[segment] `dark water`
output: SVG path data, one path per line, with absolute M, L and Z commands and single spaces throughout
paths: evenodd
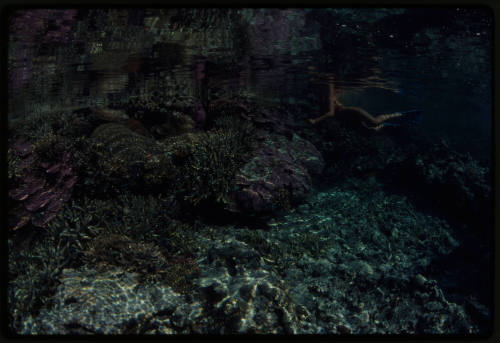
M 16 123 L 31 122 L 30 139 L 43 137 L 51 130 L 48 118 L 54 113 L 74 113 L 91 108 L 121 109 L 131 100 L 157 95 L 167 107 L 191 115 L 199 130 L 204 130 L 200 119 L 217 100 L 244 96 L 263 107 L 280 108 L 288 113 L 287 123 L 325 155 L 327 176 L 313 187 L 305 204 L 273 217 L 263 217 L 271 231 L 213 232 L 210 227 L 220 212 L 195 207 L 194 213 L 211 213 L 211 219 L 197 227 L 207 246 L 237 237 L 269 258 L 276 255 L 262 253 L 256 236 L 263 235 L 271 247 L 283 244 L 283 260 L 277 265 L 281 276 L 298 299 L 312 298 L 309 311 L 319 313 L 313 324 L 295 332 L 322 333 L 425 333 L 425 322 L 419 322 L 416 329 L 389 324 L 380 332 L 370 326 L 325 328 L 339 319 L 335 300 L 348 296 L 334 293 L 332 280 L 314 281 L 322 258 L 331 258 L 332 265 L 349 265 L 349 259 L 329 257 L 316 242 L 309 249 L 305 243 L 294 248 L 293 234 L 314 242 L 310 232 L 319 233 L 321 241 L 350 240 L 354 232 L 359 233 L 361 243 L 372 224 L 383 232 L 394 221 L 401 231 L 418 229 L 424 243 L 430 234 L 443 241 L 443 254 L 420 256 L 418 240 L 402 239 L 401 250 L 416 251 L 414 256 L 400 258 L 391 253 L 370 255 L 374 264 L 400 263 L 402 279 L 421 273 L 440 284 L 446 297 L 465 307 L 473 333 L 483 333 L 490 325 L 488 314 L 491 252 L 487 229 L 476 235 L 458 230 L 451 235 L 461 243 L 451 256 L 447 249 L 454 244 L 447 232 L 466 226 L 475 230 L 492 219 L 478 218 L 476 223 L 449 214 L 455 207 L 449 205 L 443 213 L 425 207 L 427 193 L 407 195 L 405 186 L 393 193 L 394 185 L 374 186 L 371 177 L 321 190 L 318 185 L 334 183 L 338 171 L 332 172 L 328 148 L 308 125 L 307 119 L 318 117 L 328 111 L 329 85 L 333 84 L 339 100 L 346 106 L 360 107 L 374 115 L 415 110 L 422 110 L 422 120 L 412 134 L 444 146 L 460 156 L 466 156 L 483 168 L 492 167 L 492 15 L 486 8 L 445 8 L 225 9 L 196 8 L 192 9 L 24 9 L 10 12 L 8 52 L 9 126 L 16 127 Z M 14 330 L 26 333 L 55 332 L 59 330 L 36 327 L 18 312 Z M 351 261 L 350 270 L 358 270 L 356 275 L 373 275 L 372 269 Z M 453 328 L 432 323 L 429 333 L 456 333 Z M 314 262 L 306 262 L 293 249 L 312 255 Z M 424 268 L 415 267 L 427 258 L 439 261 Z M 193 258 L 204 260 L 204 249 L 192 250 Z M 351 228 L 341 231 L 343 217 L 350 218 Z M 224 256 L 232 251 L 216 246 L 213 250 Z M 412 144 L 412 135 L 393 144 Z M 387 216 L 373 219 L 377 210 L 365 210 L 371 206 Z M 378 168 L 360 167 L 366 176 Z M 274 223 L 282 223 L 282 233 L 272 230 Z M 474 194 L 479 191 L 467 183 L 463 188 Z M 383 292 L 392 292 L 376 282 L 365 287 L 383 287 Z M 235 277 L 241 271 L 232 265 L 230 274 Z M 332 227 L 323 227 L 332 217 L 337 221 Z M 481 245 L 486 250 L 479 253 L 473 244 Z M 218 278 L 205 270 L 204 278 Z M 23 277 L 20 271 L 11 275 L 19 280 Z M 380 210 L 381 198 L 385 206 L 393 210 Z M 363 323 L 362 301 L 358 318 Z M 430 145 L 422 146 L 420 153 L 425 154 Z M 27 311 L 43 306 L 36 302 Z M 409 300 L 406 308 L 417 307 Z M 358 206 L 346 206 L 350 202 L 359 202 Z M 305 286 L 295 286 L 303 278 Z M 50 323 L 55 317 L 40 319 Z M 440 312 L 430 306 L 429 313 Z M 461 275 L 463 265 L 469 270 Z M 294 274 L 301 267 L 304 274 Z M 147 122 L 142 123 L 155 134 Z M 244 274 L 247 281 L 254 277 Z M 78 193 L 78 199 L 88 196 Z M 45 305 L 52 302 L 39 300 Z
M 322 90 L 317 81 L 311 81 L 310 67 L 320 74 L 335 76 L 337 88 L 346 90 L 342 97 L 346 105 L 361 106 L 373 114 L 416 109 L 424 109 L 423 129 L 427 132 L 448 138 L 457 149 L 470 152 L 478 158 L 487 159 L 491 154 L 491 78 L 492 24 L 488 11 L 480 9 L 449 8 L 445 9 L 378 9 L 284 10 L 222 10 L 198 9 L 199 13 L 184 12 L 176 17 L 166 10 L 106 10 L 27 11 L 14 14 L 9 56 L 11 94 L 10 111 L 13 116 L 60 107 L 67 108 L 93 104 L 106 105 L 123 100 L 138 93 L 151 91 L 158 85 L 164 86 L 167 75 L 193 87 L 192 72 L 198 61 L 208 63 L 209 93 L 220 87 L 226 92 L 248 91 L 260 99 L 275 102 L 300 102 L 311 106 L 311 116 L 318 114 L 317 99 Z M 238 32 L 237 23 L 244 20 L 249 27 L 245 34 Z M 204 23 L 189 24 L 195 18 Z M 198 94 L 186 94 L 196 99 Z

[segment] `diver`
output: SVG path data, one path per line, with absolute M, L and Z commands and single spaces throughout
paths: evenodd
M 412 123 L 416 123 L 420 121 L 421 117 L 421 111 L 417 110 L 377 115 L 379 116 L 373 116 L 362 108 L 350 106 L 344 106 L 337 98 L 335 93 L 333 80 L 329 79 L 329 111 L 320 117 L 309 119 L 310 123 L 315 124 L 327 118 L 335 116 L 342 121 L 355 127 L 361 126 L 369 130 L 378 131 L 384 127 L 389 126 L 399 126 L 400 124 L 392 122 L 392 123 L 386 122 L 394 118 L 403 117 Z

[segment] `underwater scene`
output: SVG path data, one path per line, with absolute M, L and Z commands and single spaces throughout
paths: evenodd
M 492 11 L 484 7 L 333 8 L 18 8 L 8 9 L 8 136 L 7 140 L 8 235 L 8 329 L 12 335 L 32 335 L 327 334 L 353 336 L 364 334 L 445 335 L 490 335 L 493 328 L 492 63 Z

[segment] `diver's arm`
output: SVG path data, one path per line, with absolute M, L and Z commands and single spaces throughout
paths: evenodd
M 396 112 L 397 113 L 385 114 L 378 115 L 378 116 L 374 118 L 378 124 L 380 124 L 392 118 L 398 117 L 402 116 L 402 113 Z

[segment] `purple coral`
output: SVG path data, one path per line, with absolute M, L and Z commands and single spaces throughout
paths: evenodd
M 68 152 L 64 152 L 61 157 L 61 161 L 55 162 L 41 162 L 39 166 L 33 154 L 31 144 L 23 142 L 17 142 L 13 144 L 12 149 L 19 159 L 18 167 L 19 173 L 19 182 L 17 186 L 9 191 L 9 197 L 15 202 L 10 212 L 10 220 L 13 222 L 12 229 L 16 230 L 26 225 L 30 220 L 34 226 L 43 227 L 51 220 L 69 199 L 77 179 L 70 164 L 70 156 Z

